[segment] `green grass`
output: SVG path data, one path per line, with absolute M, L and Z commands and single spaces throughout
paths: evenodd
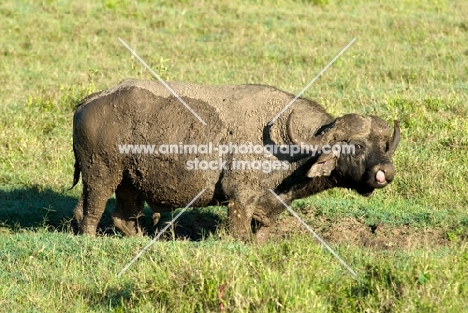
M 150 2 L 113 0 L 100 2 L 42 1 L 11 1 L 0 4 L 0 106 L 0 259 L 0 307 L 14 311 L 143 311 L 218 312 L 220 300 L 228 312 L 272 312 L 358 311 L 369 312 L 462 312 L 468 309 L 467 265 L 468 201 L 468 23 L 466 16 L 468 2 L 446 0 L 408 1 L 306 1 L 274 0 L 216 2 L 164 1 Z M 164 79 L 211 84 L 262 83 L 297 94 L 353 37 L 358 39 L 303 95 L 321 102 L 334 116 L 353 112 L 378 115 L 390 123 L 394 119 L 401 120 L 402 140 L 393 160 L 398 172 L 394 183 L 367 199 L 347 190 L 333 190 L 294 203 L 314 228 L 323 220 L 335 222 L 352 219 L 368 225 L 383 224 L 396 229 L 407 227 L 417 230 L 411 235 L 417 240 L 418 230 L 442 229 L 448 240 L 445 245 L 427 245 L 412 249 L 377 250 L 353 244 L 331 244 L 360 275 L 356 281 L 307 234 L 295 231 L 263 246 L 234 242 L 225 232 L 226 209 L 212 208 L 188 211 L 162 242 L 157 243 L 119 279 L 116 275 L 150 238 L 123 238 L 112 231 L 109 215 L 114 200 L 110 200 L 100 230 L 107 235 L 93 239 L 72 235 L 71 214 L 81 189 L 66 190 L 71 186 L 74 160 L 71 145 L 71 126 L 74 107 L 85 95 L 114 85 L 127 77 L 155 79 L 117 39 L 121 37 Z M 223 298 L 217 288 L 225 284 Z M 186 236 L 193 241 L 174 240 Z
M 424 312 L 429 311 L 464 311 L 466 305 L 468 252 L 466 244 L 450 249 L 413 251 L 409 253 L 368 251 L 346 247 L 338 247 L 338 252 L 353 265 L 360 276 L 356 281 L 333 258 L 316 245 L 310 244 L 309 238 L 300 236 L 261 246 L 245 245 L 237 242 L 208 239 L 202 242 L 172 241 L 158 243 L 120 277 L 116 275 L 141 247 L 148 242 L 145 238 L 128 239 L 105 237 L 96 240 L 60 233 L 38 232 L 5 236 L 1 242 L 3 266 L 0 275 L 3 282 L 0 286 L 3 307 L 22 308 L 22 311 L 119 312 L 142 312 L 146 311 L 169 312 L 218 312 L 220 303 L 229 311 L 271 312 L 276 311 L 307 312 L 400 311 Z

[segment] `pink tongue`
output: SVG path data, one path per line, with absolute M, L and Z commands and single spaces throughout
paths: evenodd
M 386 181 L 385 177 L 385 173 L 381 170 L 379 170 L 376 174 L 376 180 L 380 183 L 384 183 Z

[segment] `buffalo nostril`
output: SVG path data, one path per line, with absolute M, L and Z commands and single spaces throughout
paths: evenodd
M 373 168 L 374 178 L 377 183 L 380 184 L 390 183 L 394 179 L 395 171 L 393 165 L 388 163 L 384 163 L 376 166 Z

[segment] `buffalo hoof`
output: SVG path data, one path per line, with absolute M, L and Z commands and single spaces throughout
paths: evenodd
M 91 237 L 96 237 L 97 226 L 86 226 L 82 225 L 81 224 L 79 233 L 83 235 L 85 235 Z
M 114 226 L 121 232 L 126 236 L 143 236 L 143 233 L 140 227 L 136 225 L 136 221 L 128 221 L 121 219 L 117 217 L 113 217 Z
M 160 213 L 153 213 L 152 218 L 153 222 L 153 226 L 156 226 L 157 225 L 159 221 L 161 216 Z
M 270 233 L 271 227 L 262 226 L 255 234 L 255 239 L 256 243 L 260 243 L 261 244 L 267 242 L 270 237 Z

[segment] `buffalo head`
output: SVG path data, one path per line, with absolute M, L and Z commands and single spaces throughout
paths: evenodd
M 363 116 L 356 114 L 350 114 L 337 118 L 330 123 L 322 126 L 312 138 L 306 140 L 298 137 L 294 131 L 293 122 L 294 113 L 291 113 L 287 123 L 287 130 L 290 141 L 297 145 L 306 145 L 322 152 L 313 164 L 307 171 L 306 175 L 310 178 L 319 177 L 329 177 L 335 186 L 353 189 L 362 195 L 367 196 L 371 194 L 375 188 L 383 188 L 394 179 L 395 171 L 390 159 L 397 147 L 400 137 L 399 122 L 394 120 L 394 130 L 392 136 L 388 126 L 383 120 L 375 116 Z

